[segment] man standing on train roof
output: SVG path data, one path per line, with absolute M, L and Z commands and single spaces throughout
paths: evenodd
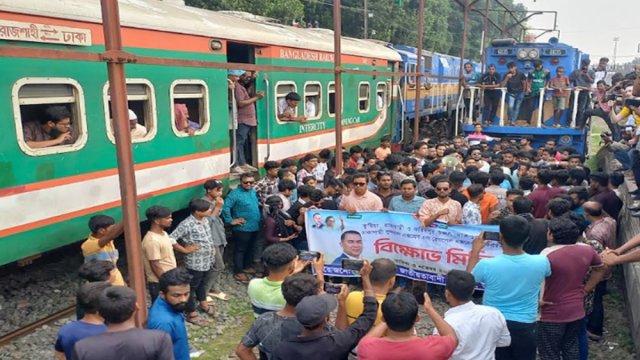
M 235 82 L 234 93 L 236 99 L 237 111 L 237 117 L 238 127 L 236 133 L 236 147 L 237 159 L 236 163 L 238 171 L 257 171 L 257 169 L 246 162 L 251 149 L 250 142 L 251 133 L 257 124 L 255 103 L 263 98 L 264 94 L 262 91 L 258 91 L 254 97 L 250 96 L 247 90 L 239 81 L 242 76 L 246 72 L 243 70 L 228 70 L 229 79 Z
M 281 121 L 306 123 L 308 119 L 304 116 L 296 116 L 296 109 L 301 98 L 300 95 L 295 92 L 290 92 L 283 98 L 279 100 L 278 105 L 278 119 Z
M 587 109 L 590 103 L 591 91 L 590 91 L 592 84 L 594 84 L 595 73 L 593 70 L 589 70 L 590 60 L 588 59 L 582 59 L 580 69 L 576 69 L 570 76 L 570 79 L 574 84 L 577 90 L 580 90 L 578 97 L 576 119 L 581 119 L 584 113 Z
M 29 147 L 33 149 L 62 145 L 71 144 L 76 140 L 72 130 L 71 112 L 64 106 L 49 106 L 45 111 L 43 116 L 37 121 L 31 121 L 23 123 L 23 136 L 24 140 Z
M 473 69 L 473 65 L 468 61 L 464 66 L 465 73 L 461 79 L 462 85 L 466 89 L 463 91 L 465 110 L 465 116 L 469 116 L 469 114 L 472 110 L 475 105 L 470 103 L 471 93 L 468 87 L 473 87 L 477 86 L 480 81 L 480 74 Z M 474 103 L 476 102 L 479 97 L 479 93 L 477 91 L 474 95 Z M 476 116 L 474 113 L 474 121 Z
M 510 126 L 514 126 L 518 118 L 520 112 L 520 108 L 522 103 L 527 85 L 526 81 L 526 77 L 523 73 L 518 71 L 515 62 L 511 62 L 507 64 L 508 71 L 502 82 L 501 86 L 507 88 L 506 100 L 508 105 L 508 117 Z
M 480 87 L 484 90 L 484 98 L 483 121 L 486 126 L 491 125 L 497 113 L 497 112 L 501 98 L 501 91 L 497 89 L 500 87 L 500 74 L 496 72 L 496 68 L 494 64 L 489 64 L 487 73 L 483 74 L 481 78 L 481 83 Z

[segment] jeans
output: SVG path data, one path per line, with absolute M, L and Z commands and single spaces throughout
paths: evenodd
M 536 360 L 536 323 L 524 323 L 507 320 L 507 327 L 511 335 L 511 345 L 507 347 L 502 347 L 496 348 L 495 355 L 496 360 Z
M 591 94 L 589 90 L 581 90 L 578 95 L 577 110 L 576 119 L 582 119 L 589 106 L 590 102 Z M 608 115 L 607 118 L 608 120 Z
M 237 160 L 236 164 L 239 166 L 245 165 L 247 162 L 247 158 L 245 150 L 249 141 L 250 133 L 252 127 L 244 124 L 239 124 L 236 133 L 236 148 Z
M 581 128 L 585 127 L 587 119 L 588 119 L 592 116 L 597 116 L 603 119 L 607 125 L 612 135 L 613 141 L 619 141 L 621 137 L 620 132 L 618 125 L 612 122 L 608 113 L 599 108 L 595 108 L 584 111 L 581 117 L 577 117 L 576 123 L 576 127 Z
M 199 271 L 190 269 L 186 269 L 192 277 L 190 284 L 190 295 L 187 304 L 186 308 L 186 312 L 189 313 L 196 311 L 196 301 L 201 302 L 206 301 L 207 291 L 208 289 L 206 288 L 207 284 L 206 279 L 208 275 L 209 271 Z
M 233 263 L 233 268 L 234 274 L 239 274 L 245 269 L 251 268 L 253 261 L 252 252 L 254 244 L 257 238 L 258 232 L 232 231 L 232 238 L 234 242 Z
M 623 170 L 626 170 L 631 169 L 631 163 L 630 154 L 633 150 L 634 149 L 627 151 L 618 150 L 620 151 L 614 151 L 613 154 L 614 158 L 619 161 L 622 165 L 623 166 Z
M 588 360 L 589 356 L 589 341 L 587 333 L 587 328 L 588 316 L 582 319 L 582 322 L 578 340 L 579 340 L 579 360 Z
M 485 92 L 484 102 L 483 117 L 483 121 L 486 122 L 492 123 L 495 119 L 500 102 L 501 98 L 501 94 L 499 93 L 494 95 L 489 93 L 490 92 Z
M 506 99 L 508 107 L 508 117 L 510 123 L 514 123 L 518 118 L 520 112 L 520 108 L 522 104 L 524 97 L 524 92 L 518 93 L 506 93 Z
M 593 334 L 600 336 L 604 335 L 603 334 L 604 318 L 604 313 L 603 298 L 607 291 L 607 281 L 601 281 L 594 290 L 593 307 L 592 312 L 588 316 L 587 326 L 587 330 Z
M 213 292 L 220 292 L 220 290 L 217 286 L 222 272 L 225 268 L 223 257 L 224 253 L 224 246 L 220 245 L 215 247 L 216 251 L 214 257 L 214 263 L 212 268 L 206 281 L 206 290 Z

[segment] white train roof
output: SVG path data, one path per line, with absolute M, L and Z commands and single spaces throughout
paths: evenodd
M 300 28 L 267 22 L 264 17 L 235 16 L 231 13 L 217 12 L 183 5 L 178 1 L 142 0 L 119 0 L 121 24 L 128 27 L 158 30 L 168 32 L 198 35 L 243 42 L 272 45 L 329 52 L 333 52 L 333 31 L 326 29 L 314 29 Z M 0 10 L 11 12 L 29 14 L 97 23 L 102 23 L 100 0 L 1 0 Z M 344 54 L 395 61 L 401 61 L 400 56 L 393 50 L 372 41 L 342 37 L 342 53 Z

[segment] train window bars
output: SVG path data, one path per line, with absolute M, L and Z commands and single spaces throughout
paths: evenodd
M 305 117 L 309 120 L 315 120 L 320 118 L 322 114 L 322 88 L 320 82 L 306 82 L 304 86 L 304 101 Z
M 370 84 L 366 82 L 359 82 L 358 93 L 358 111 L 361 113 L 367 113 L 370 108 Z
M 143 79 L 126 79 L 127 87 L 127 93 L 128 107 L 134 114 L 130 114 L 130 119 L 131 138 L 133 143 L 145 142 L 153 139 L 157 132 L 157 117 L 154 87 L 149 80 Z M 107 80 L 103 88 L 103 93 L 106 131 L 108 139 L 115 144 L 115 140 L 113 126 L 113 119 L 111 113 L 111 107 L 109 83 Z
M 388 103 L 388 90 L 387 83 L 378 82 L 376 86 L 376 110 L 379 111 L 383 110 L 383 109 Z
M 328 83 L 327 92 L 327 102 L 328 116 L 330 117 L 334 117 L 335 115 L 335 83 L 336 82 L 332 81 Z M 342 86 L 342 99 L 344 99 L 344 86 Z M 343 106 L 342 109 L 342 113 L 344 113 L 344 101 L 342 102 Z
M 291 92 L 297 92 L 297 88 L 296 84 L 292 81 L 280 81 L 275 84 L 275 108 L 278 109 L 276 116 L 276 121 L 281 124 L 287 123 L 287 121 L 281 121 L 278 117 L 280 114 L 281 109 L 286 108 L 286 101 L 285 96 Z M 301 101 L 296 108 L 294 116 L 298 116 L 299 108 L 304 106 Z
M 209 112 L 209 96 L 207 84 L 202 80 L 191 79 L 191 80 L 182 79 L 173 81 L 170 90 L 171 103 L 170 116 L 172 129 L 176 135 L 182 137 L 203 134 L 207 132 L 210 126 Z
M 12 89 L 12 100 L 14 118 L 16 126 L 16 136 L 19 147 L 28 155 L 35 156 L 54 154 L 80 150 L 87 142 L 87 128 L 83 89 L 77 81 L 69 78 L 24 78 L 16 81 Z M 60 121 L 58 125 L 48 131 L 44 130 L 41 120 L 47 116 L 55 113 L 60 114 L 70 114 L 70 121 Z M 33 141 L 32 146 L 36 143 L 56 139 L 69 129 L 69 135 L 61 144 L 39 147 L 31 146 L 26 142 Z

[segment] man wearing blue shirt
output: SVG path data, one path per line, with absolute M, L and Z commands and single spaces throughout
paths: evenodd
M 392 198 L 389 204 L 389 210 L 392 211 L 416 214 L 425 200 L 424 198 L 416 195 L 417 185 L 413 179 L 405 179 L 400 184 L 401 194 Z
M 480 260 L 480 254 L 485 244 L 482 233 L 474 239 L 467 269 L 479 283 L 484 283 L 485 291 L 483 301 L 484 305 L 495 307 L 502 312 L 507 321 L 507 326 L 511 335 L 512 341 L 510 346 L 496 348 L 496 360 L 536 360 L 536 322 L 539 294 L 542 282 L 551 274 L 551 268 L 547 257 L 539 255 L 529 255 L 524 252 L 523 245 L 528 238 L 531 225 L 527 220 L 519 216 L 507 216 L 500 223 L 500 241 L 504 253 L 493 258 L 487 258 Z
M 248 279 L 247 274 L 252 274 L 256 272 L 251 267 L 253 261 L 252 250 L 260 228 L 260 222 L 261 218 L 257 193 L 254 189 L 255 182 L 253 174 L 247 173 L 243 173 L 240 179 L 241 183 L 237 188 L 229 192 L 222 210 L 222 216 L 226 224 L 232 225 L 232 238 L 234 242 L 233 266 L 234 276 L 236 280 L 244 283 L 248 283 Z
M 154 302 L 149 312 L 147 329 L 153 329 L 165 332 L 170 336 L 172 343 L 174 356 L 176 360 L 190 360 L 190 355 L 188 337 L 185 322 L 184 313 L 190 293 L 190 287 L 191 275 L 184 268 L 176 268 L 163 273 L 159 279 L 159 295 Z

